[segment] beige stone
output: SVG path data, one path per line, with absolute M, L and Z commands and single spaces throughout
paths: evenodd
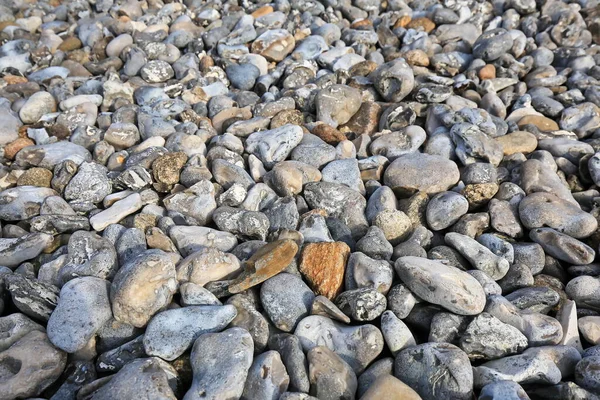
M 421 400 L 420 395 L 410 387 L 398 379 L 391 375 L 383 375 L 375 380 L 361 398 L 361 400 Z

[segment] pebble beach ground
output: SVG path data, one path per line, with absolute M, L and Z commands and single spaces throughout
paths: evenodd
M 80 400 L 182 399 L 187 400 L 453 400 L 600 400 L 600 231 L 600 4 L 598 0 L 274 0 L 0 0 L 0 400 L 25 399 Z

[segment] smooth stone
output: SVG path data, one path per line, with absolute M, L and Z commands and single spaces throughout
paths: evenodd
M 169 235 L 180 252 L 185 257 L 199 250 L 204 247 L 214 247 L 224 252 L 231 251 L 239 243 L 233 234 L 206 227 L 192 226 L 173 226 L 169 231 Z
M 209 282 L 235 277 L 241 270 L 241 265 L 238 259 L 233 254 L 225 253 L 214 247 L 204 247 L 188 256 L 177 265 L 177 279 L 180 283 L 187 282 L 202 286 Z
M 231 328 L 219 333 L 208 333 L 200 336 L 195 342 L 192 349 L 190 360 L 193 372 L 193 378 L 192 385 L 183 398 L 185 400 L 197 400 L 209 398 L 240 398 L 243 394 L 245 382 L 253 360 L 253 347 L 252 338 L 248 332 L 241 328 Z
M 520 187 L 528 194 L 539 192 L 546 192 L 554 194 L 556 196 L 577 206 L 578 204 L 573 197 L 570 190 L 563 184 L 558 176 L 541 161 L 536 159 L 530 159 L 521 164 L 521 180 Z
M 299 321 L 309 314 L 315 295 L 299 276 L 287 273 L 281 273 L 264 282 L 260 290 L 260 296 L 261 302 L 269 318 L 277 328 L 285 332 L 289 332 L 293 331 Z
M 443 343 L 427 343 L 407 348 L 398 353 L 395 359 L 394 370 L 394 375 L 417 392 L 424 399 L 448 398 L 455 399 L 471 399 L 473 395 L 473 372 L 467 355 L 457 347 L 451 344 Z M 439 379 L 431 380 L 430 376 L 439 376 Z
M 277 351 L 268 351 L 255 358 L 249 370 L 241 399 L 279 399 L 281 394 L 287 390 L 290 380 L 280 356 Z
M 323 316 L 313 315 L 304 318 L 298 324 L 294 333 L 300 340 L 304 351 L 308 351 L 317 346 L 323 345 L 336 353 L 350 365 L 356 373 L 360 373 L 380 354 L 383 349 L 384 343 L 383 337 L 379 329 L 372 325 L 368 324 L 364 324 L 356 327 L 343 325 Z
M 575 367 L 575 382 L 582 387 L 589 390 L 594 393 L 600 393 L 600 381 L 599 376 L 600 356 L 590 356 L 582 359 Z
M 439 156 L 417 153 L 411 153 L 397 158 L 386 169 L 384 175 L 384 184 L 400 194 L 412 194 L 418 191 L 424 192 L 428 194 L 434 194 L 447 190 L 459 181 L 460 176 L 457 165 L 452 161 Z M 439 174 L 439 171 L 445 171 L 445 174 Z
M 592 345 L 596 345 L 600 344 L 600 316 L 587 316 L 579 319 L 578 322 L 578 327 L 581 334 L 586 341 Z
M 112 314 L 109 299 L 109 281 L 94 277 L 82 277 L 71 280 L 63 286 L 60 292 L 58 304 L 49 319 L 47 329 L 49 339 L 55 346 L 69 353 L 74 353 L 84 348 L 100 328 L 112 318 Z
M 396 400 L 420 400 L 422 399 L 417 392 L 400 380 L 391 375 L 382 375 L 373 382 L 369 388 L 360 399 L 363 400 L 377 400 L 381 399 Z
M 270 169 L 274 167 L 276 163 L 284 161 L 291 152 L 300 142 L 303 136 L 303 132 L 301 128 L 290 124 L 285 125 L 271 130 L 256 132 L 250 135 L 246 140 L 246 151 L 253 154 L 261 160 L 266 168 Z
M 488 384 L 482 388 L 478 400 L 529 400 L 530 398 L 523 388 L 518 383 L 508 380 L 504 381 L 499 381 Z
M 38 324 L 23 314 L 19 313 L 14 313 L 0 318 L 0 352 L 5 350 L 29 333 L 33 331 L 40 331 L 44 333 L 45 329 L 43 326 Z
M 43 91 L 35 93 L 28 98 L 19 111 L 19 115 L 23 123 L 28 124 L 36 123 L 43 115 L 56 111 L 56 102 L 52 94 Z
M 178 391 L 179 381 L 179 377 L 176 369 L 166 362 L 156 357 L 138 358 L 125 365 L 119 372 L 112 376 L 110 380 L 92 393 L 91 398 L 95 400 L 122 400 L 140 397 L 147 398 L 170 400 L 178 399 L 174 393 Z
M 507 260 L 494 254 L 488 249 L 475 240 L 467 236 L 452 232 L 445 234 L 445 240 L 447 244 L 453 247 L 467 259 L 475 268 L 484 272 L 495 280 L 503 278 L 509 270 L 509 264 Z
M 524 198 L 519 204 L 519 215 L 522 223 L 528 229 L 548 227 L 570 236 L 578 239 L 590 236 L 597 229 L 598 224 L 595 218 L 591 215 L 583 211 L 577 206 L 550 193 L 537 192 L 539 193 L 532 193 Z
M 137 192 L 127 197 L 114 203 L 111 207 L 97 214 L 90 218 L 90 224 L 95 231 L 102 231 L 108 226 L 119 222 L 129 215 L 139 210 L 143 205 L 141 197 Z
M 281 356 L 284 365 L 289 376 L 289 383 L 288 390 L 293 390 L 301 392 L 308 393 L 310 389 L 310 383 L 308 375 L 308 365 L 299 338 L 291 334 L 276 334 L 269 337 L 269 348 L 278 352 Z
M 269 339 L 269 334 L 272 326 L 264 315 L 256 309 L 258 305 L 256 301 L 259 297 L 247 295 L 241 293 L 233 296 L 227 300 L 227 304 L 233 305 L 237 311 L 237 315 L 230 323 L 229 327 L 237 327 L 245 329 L 249 332 L 253 340 L 255 354 L 261 353 L 265 348 Z
M 530 231 L 530 238 L 535 242 L 541 245 L 544 251 L 548 254 L 558 259 L 571 264 L 580 265 L 590 264 L 595 259 L 595 252 L 593 249 L 582 242 L 567 235 L 550 228 L 537 228 Z
M 389 262 L 384 260 L 377 260 L 370 257 L 361 252 L 355 252 L 349 255 L 345 273 L 345 288 L 349 290 L 361 288 L 369 288 L 374 289 L 383 294 L 387 294 L 392 285 L 394 275 L 394 271 Z
M 558 384 L 562 378 L 570 375 L 581 358 L 579 352 L 570 346 L 545 346 L 543 347 L 533 347 L 526 350 L 521 354 L 490 361 L 473 368 L 474 383 L 476 387 L 483 387 L 490 383 L 506 380 L 514 381 L 520 384 Z
M 189 349 L 197 338 L 206 333 L 217 332 L 222 330 L 234 319 L 237 314 L 235 307 L 231 305 L 223 306 L 191 306 L 163 311 L 154 316 L 147 326 L 143 341 L 145 353 L 150 356 L 157 356 L 168 361 L 173 361 Z
M 34 232 L 17 238 L 0 238 L 0 264 L 10 268 L 17 268 L 22 262 L 33 259 L 42 253 L 43 249 L 49 248 L 53 241 L 53 237 L 47 234 Z
M 114 317 L 119 321 L 130 324 L 136 327 L 144 327 L 154 314 L 168 306 L 176 289 L 176 281 L 175 258 L 172 253 L 166 253 L 160 250 L 147 250 L 119 269 L 112 283 L 110 295 Z
M 358 383 L 356 375 L 349 364 L 344 361 L 340 356 L 325 346 L 318 346 L 309 350 L 307 355 L 309 370 L 309 378 L 311 385 L 311 394 L 320 399 L 326 400 L 345 399 L 353 399 L 357 389 Z
M 450 191 L 439 193 L 432 197 L 427 206 L 426 217 L 428 225 L 432 230 L 437 231 L 447 228 L 457 222 L 460 218 L 462 216 L 468 212 L 469 206 L 468 200 L 463 196 L 455 192 Z
M 408 347 L 416 345 L 416 342 L 411 331 L 402 320 L 400 320 L 392 311 L 388 310 L 381 315 L 381 328 L 386 344 L 394 356 L 400 351 Z
M 395 264 L 396 272 L 406 286 L 419 297 L 431 303 L 440 305 L 452 312 L 462 315 L 476 315 L 483 311 L 485 304 L 485 292 L 477 280 L 470 275 L 456 268 L 448 266 L 438 261 L 429 260 L 419 257 L 407 256 L 398 258 Z

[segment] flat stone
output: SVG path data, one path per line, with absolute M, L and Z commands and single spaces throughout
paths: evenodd
M 245 271 L 229 285 L 228 290 L 232 294 L 241 292 L 249 288 L 259 284 L 276 275 L 288 266 L 295 256 L 298 251 L 298 247 L 296 243 L 289 239 L 284 239 L 267 244 L 254 253 L 245 263 Z

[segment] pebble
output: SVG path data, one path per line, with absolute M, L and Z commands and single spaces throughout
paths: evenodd
M 71 280 L 61 288 L 58 303 L 48 322 L 47 330 L 49 339 L 55 346 L 68 353 L 74 353 L 84 348 L 102 326 L 112 318 L 109 297 L 109 281 L 93 277 L 82 277 Z
M 418 191 L 422 191 L 431 194 L 442 192 L 448 189 L 458 182 L 460 174 L 457 167 L 454 162 L 435 155 L 419 154 L 412 153 L 399 157 L 391 163 L 385 171 L 384 176 L 384 183 L 397 193 L 401 193 L 412 194 Z M 446 174 L 438 174 L 437 171 L 446 171 Z
M 350 253 L 350 249 L 347 244 L 341 242 L 321 243 L 310 243 L 305 246 L 302 252 L 299 270 L 306 279 L 316 295 L 322 295 L 331 300 L 333 300 L 341 291 L 343 283 L 343 278 L 346 262 Z
M 456 399 L 468 399 L 472 397 L 473 387 L 473 373 L 467 355 L 454 345 L 445 343 L 426 343 L 407 348 L 398 353 L 395 359 L 394 370 L 394 375 L 413 389 L 424 399 L 431 399 L 441 396 Z M 433 374 L 442 378 L 433 380 L 428 378 Z
M 309 370 L 309 378 L 311 385 L 311 391 L 318 399 L 326 399 L 353 398 L 357 388 L 358 384 L 356 375 L 350 366 L 338 355 L 325 346 L 317 346 L 308 351 L 307 355 Z
M 308 286 L 304 283 L 300 277 L 296 275 L 285 273 L 281 273 L 266 281 L 261 288 L 260 295 L 261 301 L 269 318 L 277 328 L 285 332 L 293 331 L 297 323 L 303 318 L 308 315 L 315 296 Z
M 600 108 L 597 3 L 523 0 L 473 4 L 463 1 L 404 2 L 279 0 L 275 2 L 147 2 L 100 0 L 95 2 L 40 0 L 32 10 L 15 3 L 0 10 L 0 331 L 9 333 L 0 342 L 0 392 L 9 398 L 264 398 L 298 400 L 321 398 L 591 398 L 599 392 L 594 349 L 600 298 L 597 260 Z M 47 368 L 30 359 L 35 340 L 15 355 L 10 350 L 34 333 L 47 342 L 40 353 L 53 354 Z
M 168 361 L 173 361 L 189 349 L 197 338 L 206 333 L 221 331 L 234 319 L 237 313 L 235 307 L 231 305 L 217 306 L 191 306 L 163 311 L 154 316 L 150 321 L 145 332 L 143 342 L 145 353 L 150 356 L 156 356 Z
M 147 250 L 120 268 L 115 276 L 111 286 L 111 303 L 114 315 L 116 320 L 138 327 L 144 327 L 154 314 L 168 305 L 176 289 L 176 275 L 174 259 L 171 255 L 160 250 Z
M 257 398 L 274 399 L 278 399 L 282 393 L 286 392 L 290 380 L 280 356 L 277 351 L 268 351 L 255 358 L 252 365 L 249 370 L 242 397 L 250 399 Z
M 220 333 L 209 333 L 201 335 L 194 343 L 190 357 L 191 366 L 193 371 L 193 380 L 190 388 L 184 396 L 184 400 L 191 400 L 205 398 L 226 398 L 231 397 L 238 398 L 242 396 L 245 384 L 253 359 L 253 345 L 251 336 L 245 329 L 233 327 Z
M 85 389 L 89 389 L 93 398 L 105 400 L 106 399 L 129 398 L 137 396 L 145 396 L 152 398 L 177 399 L 174 393 L 177 389 L 178 383 L 178 376 L 177 372 L 171 365 L 160 359 L 155 357 L 148 358 L 138 358 L 127 364 L 107 382 L 98 385 L 97 381 L 91 383 L 91 387 L 82 388 L 80 392 L 86 392 Z
M 44 332 L 33 330 L 17 341 L 9 348 L 0 353 L 0 362 L 7 371 L 0 385 L 0 392 L 7 398 L 24 398 L 38 395 L 53 383 L 61 375 L 67 364 L 67 354 L 53 346 Z
M 395 270 L 398 275 L 411 291 L 421 298 L 431 303 L 439 305 L 459 315 L 478 315 L 485 306 L 485 294 L 479 282 L 470 275 L 456 268 L 447 266 L 440 262 L 412 256 L 398 258 L 395 264 Z
M 369 324 L 365 324 L 357 326 L 351 326 L 343 325 L 323 316 L 313 315 L 305 318 L 300 321 L 294 333 L 300 340 L 304 351 L 308 351 L 322 344 L 341 357 L 344 361 L 348 363 L 356 373 L 362 372 L 379 354 L 383 350 L 384 340 L 380 330 L 374 326 Z

